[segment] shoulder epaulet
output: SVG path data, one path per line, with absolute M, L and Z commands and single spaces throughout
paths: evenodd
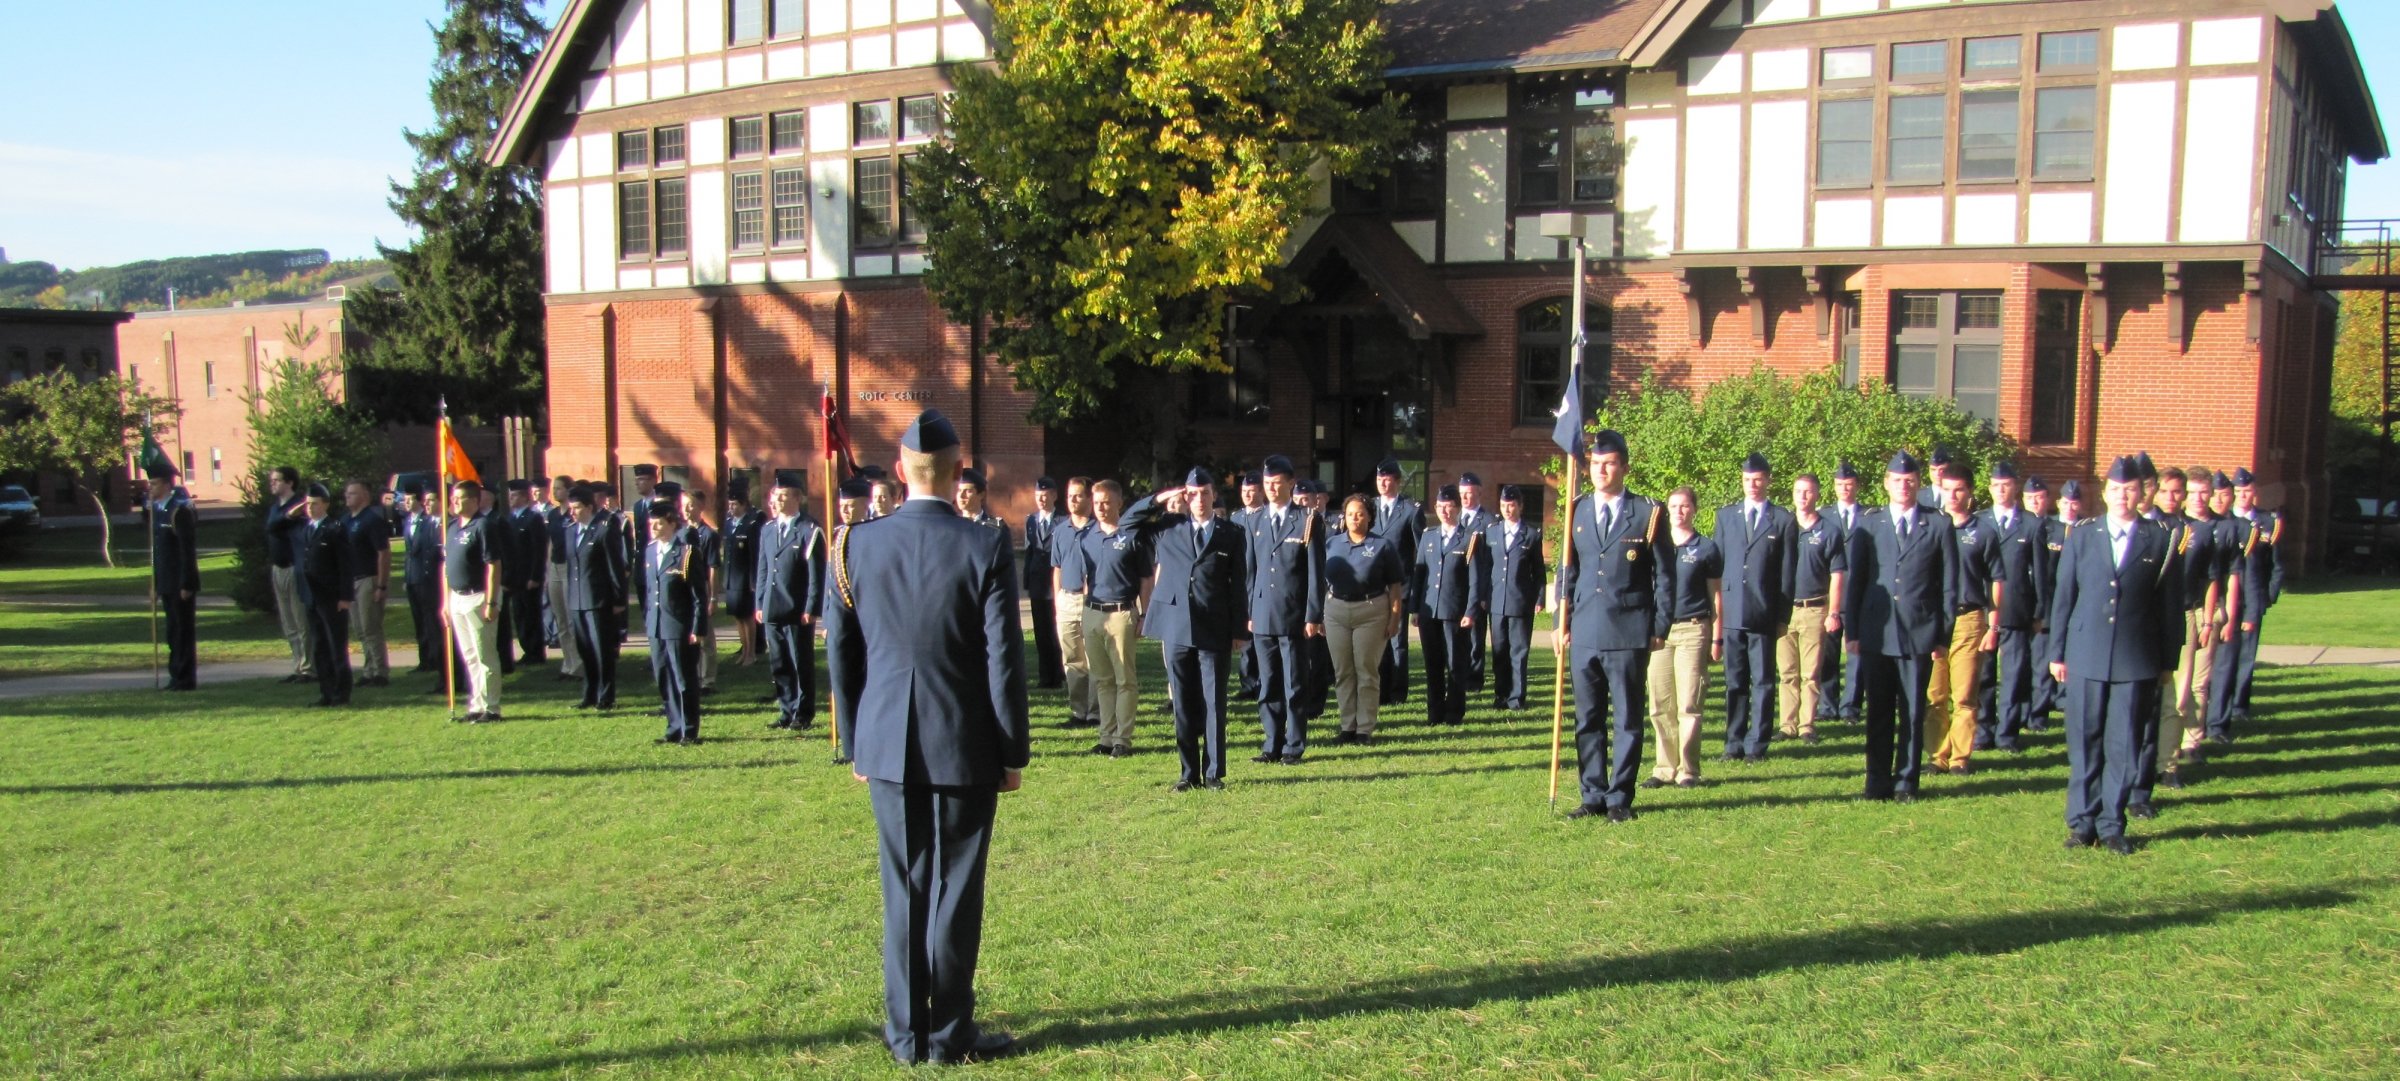
M 855 607 L 851 580 L 847 566 L 847 541 L 851 528 L 850 524 L 836 526 L 832 537 L 831 554 L 835 582 L 839 596 L 846 607 Z

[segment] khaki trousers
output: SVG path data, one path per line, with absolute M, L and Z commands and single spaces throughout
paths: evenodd
M 1786 737 L 1803 737 L 1814 733 L 1820 690 L 1816 677 L 1829 635 L 1824 630 L 1825 608 L 1795 609 L 1786 630 L 1775 641 L 1776 663 L 1780 681 L 1778 698 L 1780 734 Z
M 701 686 L 705 689 L 714 689 L 717 677 L 718 653 L 718 643 L 715 618 L 704 620 L 705 624 L 701 637 L 698 669 Z
M 448 623 L 463 663 L 469 712 L 497 712 L 499 707 L 497 628 L 498 612 L 490 619 L 485 618 L 482 607 L 486 595 L 481 591 L 463 594 L 445 589 Z
M 559 638 L 561 662 L 559 674 L 565 677 L 580 677 L 582 671 L 579 652 L 576 648 L 573 629 L 574 615 L 568 608 L 566 593 L 566 575 L 562 565 L 552 563 L 546 573 L 544 587 L 549 607 Z
M 355 597 L 350 609 L 352 637 L 358 641 L 362 657 L 360 677 L 369 680 L 389 678 L 388 650 L 383 631 L 387 598 L 376 595 L 373 576 L 362 576 L 354 580 Z
M 1054 597 L 1054 612 L 1070 715 L 1070 719 L 1080 721 L 1094 717 L 1091 675 L 1083 627 L 1086 594 L 1059 592 Z
M 1374 733 L 1381 693 L 1382 662 L 1389 640 L 1386 633 L 1390 623 L 1390 603 L 1381 595 L 1364 601 L 1346 601 L 1328 596 L 1324 603 L 1325 633 L 1332 660 L 1339 731 L 1363 735 Z
M 1133 610 L 1106 612 L 1087 608 L 1082 614 L 1082 636 L 1089 665 L 1092 694 L 1100 720 L 1098 743 L 1112 747 L 1130 748 L 1134 719 L 1138 703 L 1138 684 L 1136 672 L 1137 615 Z
M 2185 614 L 2185 638 L 2170 683 L 2170 698 L 2161 713 L 2161 730 L 2158 742 L 2157 767 L 2162 773 L 2174 770 L 2174 755 L 2181 749 L 2198 747 L 2204 736 L 2212 669 L 2224 621 L 2221 616 L 2213 621 L 2206 618 L 2203 609 L 2192 609 Z
M 314 672 L 307 640 L 307 611 L 297 592 L 297 567 L 270 567 L 270 576 L 280 630 L 291 650 L 295 675 L 313 677 Z
M 1654 779 L 1672 782 L 1698 778 L 1701 715 L 1707 686 L 1708 652 L 1713 633 L 1713 619 L 1672 625 L 1662 649 L 1652 654 L 1648 668 L 1648 701 L 1655 748 Z
M 1924 746 L 1931 751 L 1933 765 L 1937 770 L 1966 765 L 1973 751 L 1979 700 L 1977 681 L 1981 642 L 1988 629 L 1989 613 L 1981 610 L 1958 614 L 1947 656 L 1931 665 L 1924 722 Z

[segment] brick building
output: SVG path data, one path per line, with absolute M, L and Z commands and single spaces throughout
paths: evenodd
M 0 384 L 11 384 L 52 372 L 69 371 L 86 382 L 117 372 L 117 327 L 131 317 L 128 313 L 35 309 L 0 308 Z M 91 503 L 79 501 L 71 480 L 66 477 L 9 475 L 0 479 L 25 485 L 50 515 L 91 513 Z M 113 489 L 100 494 L 114 506 L 130 498 L 130 491 Z M 14 419 L 0 415 L 0 424 Z
M 1690 387 L 1764 363 L 1792 373 L 1838 364 L 1912 394 L 1951 396 L 2023 445 L 2034 471 L 2087 478 L 2111 455 L 2142 445 L 2167 463 L 2249 464 L 2306 535 L 2326 506 L 2324 439 L 2334 302 L 2310 275 L 2312 247 L 2341 207 L 2346 162 L 2382 160 L 2386 142 L 2347 30 L 2329 0 L 1627 0 L 1585 3 L 1400 0 L 1387 9 L 1395 86 L 1412 97 L 1419 137 L 1376 190 L 1330 190 L 1290 260 L 1307 299 L 1237 314 L 1232 375 L 1188 380 L 1195 430 L 1229 456 L 1286 450 L 1338 487 L 1364 483 L 1372 461 L 1394 453 L 1429 487 L 1470 469 L 1496 480 L 1529 479 L 1549 453 L 1547 412 L 1560 390 L 1569 264 L 1536 224 L 1545 210 L 1607 215 L 1589 280 L 1594 393 L 1630 386 L 1646 369 Z M 601 476 L 645 460 L 700 478 L 812 460 L 818 389 L 832 386 L 871 458 L 922 401 L 958 417 L 1004 508 L 1022 509 L 1029 478 L 1100 459 L 1086 441 L 1026 425 L 1026 401 L 924 294 L 896 162 L 940 130 L 941 63 L 984 55 L 978 20 L 945 0 L 576 0 L 509 114 L 494 156 L 538 166 L 546 182 L 552 469 Z

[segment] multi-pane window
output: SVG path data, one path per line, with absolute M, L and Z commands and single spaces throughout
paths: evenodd
M 643 130 L 618 132 L 617 137 L 617 155 L 619 172 L 646 169 L 650 163 L 650 132 Z
M 1615 90 L 1603 85 L 1557 85 L 1520 87 L 1514 118 L 1515 199 L 1519 205 L 1608 204 L 1616 198 L 1618 155 L 1611 112 L 1616 102 Z
M 221 447 L 211 446 L 210 451 L 210 471 L 212 484 L 223 484 L 223 457 Z
M 1886 180 L 1894 184 L 1939 184 L 1944 178 L 1944 162 L 1947 131 L 1947 96 L 1938 94 L 1893 96 L 1889 101 Z
M 649 256 L 652 250 L 651 199 L 651 184 L 647 180 L 619 184 L 618 189 L 618 228 L 620 257 L 629 259 Z
M 805 31 L 805 14 L 806 0 L 772 0 L 770 9 L 771 21 L 769 32 L 771 36 L 780 37 L 800 35 Z
M 856 160 L 853 190 L 856 243 L 862 247 L 888 247 L 893 241 L 896 223 L 896 179 L 893 159 L 888 157 L 870 157 Z
M 763 156 L 766 148 L 766 135 L 765 118 L 761 116 L 735 117 L 730 122 L 730 153 L 733 158 L 753 158 Z
M 657 128 L 653 134 L 654 161 L 660 167 L 683 164 L 686 160 L 686 129 L 682 124 Z
M 729 0 L 728 23 L 729 40 L 734 43 L 757 42 L 765 36 L 765 0 Z
M 1396 211 L 1405 214 L 1429 213 L 1438 207 L 1440 198 L 1443 137 L 1438 125 L 1420 124 L 1413 136 L 1397 150 L 1391 173 Z
M 2002 310 L 2000 293 L 1895 293 L 1893 310 L 1894 346 L 1890 382 L 1896 391 L 1914 397 L 1948 397 L 1977 417 L 1996 422 L 1998 413 Z
M 2014 36 L 1969 39 L 1964 44 L 1964 56 L 1963 71 L 1968 78 L 1987 77 L 1993 78 L 2014 76 L 2021 71 L 2021 39 Z
M 2094 175 L 2094 135 L 2096 128 L 2096 88 L 2089 86 L 2041 88 L 2036 93 L 2033 175 L 2036 179 L 2088 179 Z
M 1518 380 L 1517 423 L 1521 425 L 1549 425 L 1556 420 L 1556 412 L 1564 396 L 1567 375 L 1572 362 L 1569 299 L 1557 298 L 1520 309 L 1517 321 Z M 1612 328 L 1610 309 L 1602 305 L 1586 303 L 1584 317 L 1585 345 L 1581 362 L 1583 407 L 1590 410 L 1605 396 L 1611 356 Z
M 217 396 L 217 387 L 214 375 L 214 362 L 203 361 L 203 372 L 204 396 L 212 399 Z
M 779 169 L 772 172 L 772 242 L 776 248 L 804 248 L 807 243 L 807 203 L 809 186 L 806 171 L 802 169 Z
M 2013 89 L 1967 92 L 1961 94 L 1959 161 L 1958 179 L 1962 181 L 1989 180 L 2012 180 L 2017 176 L 2019 92 Z
M 688 249 L 688 221 L 686 180 L 680 177 L 655 180 L 655 188 L 657 253 L 662 257 L 683 255 Z
M 656 171 L 682 167 L 686 160 L 686 128 L 679 124 L 650 129 L 626 131 L 615 134 L 619 171 L 637 173 L 651 172 L 655 179 L 627 181 L 618 185 L 618 243 L 620 259 L 682 256 L 688 248 L 686 179 L 679 175 L 658 176 Z
M 889 142 L 892 137 L 892 103 L 887 101 L 858 102 L 854 106 L 854 144 Z
M 1871 79 L 1874 74 L 1875 49 L 1867 46 L 1834 48 L 1822 50 L 1820 57 L 1820 82 L 1829 83 Z
M 2030 443 L 2055 445 L 2073 443 L 2075 432 L 2081 305 L 2081 294 L 2063 290 L 2045 290 L 2036 294 Z
M 2038 36 L 2037 72 L 2047 74 L 2096 71 L 2098 65 L 2099 37 L 2098 31 L 2048 33 Z
M 731 175 L 732 248 L 737 251 L 755 251 L 765 248 L 767 205 L 764 173 L 756 172 L 738 172 Z
M 911 205 L 912 185 L 909 174 L 916 155 L 904 155 L 900 160 L 900 166 L 897 173 L 898 196 L 899 232 L 903 243 L 921 244 L 927 239 L 924 223 Z
M 1256 343 L 1229 342 L 1227 351 L 1231 372 L 1198 372 L 1191 381 L 1193 419 L 1231 420 L 1262 423 L 1269 419 L 1271 378 L 1264 349 Z
M 1871 99 L 1826 100 L 1820 104 L 1817 149 L 1817 183 L 1820 188 L 1864 187 L 1872 182 L 1873 127 L 1875 102 Z
M 805 115 L 802 111 L 775 113 L 771 117 L 771 147 L 773 153 L 779 154 L 805 151 L 806 146 Z
M 1838 352 L 1842 367 L 1842 377 L 1845 386 L 1855 386 L 1859 383 L 1860 350 L 1860 333 L 1862 322 L 1862 295 L 1856 292 L 1844 292 L 1840 297 L 1837 310 L 1839 334 Z
M 925 140 L 935 138 L 941 131 L 941 100 L 934 94 L 900 99 L 901 125 L 901 139 L 906 140 Z
M 1897 44 L 1893 45 L 1890 73 L 1893 82 L 1906 82 L 1939 81 L 1948 78 L 1947 41 L 1935 41 Z

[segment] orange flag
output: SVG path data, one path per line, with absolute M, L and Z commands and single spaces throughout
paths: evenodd
M 439 422 L 439 452 L 442 458 L 442 471 L 451 481 L 464 480 L 474 481 L 480 484 L 479 474 L 453 433 L 449 422 L 445 416 Z

